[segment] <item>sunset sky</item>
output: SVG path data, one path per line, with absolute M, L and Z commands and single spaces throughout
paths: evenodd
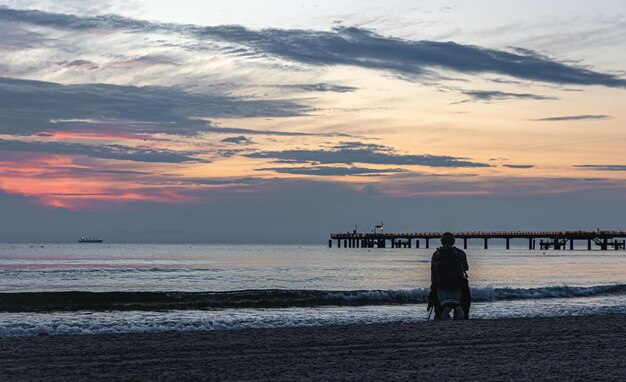
M 110 242 L 323 242 L 331 231 L 365 230 L 383 220 L 388 231 L 626 228 L 626 1 L 328 1 L 244 0 L 0 1 L 0 241 L 72 241 L 83 235 L 103 236 Z

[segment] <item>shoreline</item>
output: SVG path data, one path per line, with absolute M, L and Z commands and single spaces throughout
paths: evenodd
M 63 336 L 15 337 L 0 338 L 0 380 L 109 380 L 114 379 L 154 380 L 165 379 L 190 380 L 378 380 L 382 379 L 405 380 L 444 378 L 478 380 L 508 379 L 521 380 L 620 380 L 626 370 L 626 314 L 614 315 L 457 321 L 441 322 L 395 323 L 270 329 L 249 329 L 202 332 L 176 332 Z

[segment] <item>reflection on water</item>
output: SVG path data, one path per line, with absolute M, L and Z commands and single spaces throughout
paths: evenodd
M 0 288 L 3 292 L 70 290 L 101 291 L 154 291 L 158 290 L 197 291 L 215 291 L 276 288 L 291 289 L 357 290 L 366 289 L 410 289 L 429 286 L 431 249 L 331 249 L 321 246 L 267 245 L 116 245 L 56 244 L 31 246 L 26 244 L 0 244 Z M 613 284 L 626 284 L 626 251 L 541 251 L 490 249 L 468 249 L 470 279 L 473 286 L 524 288 L 565 285 L 576 286 L 589 286 Z

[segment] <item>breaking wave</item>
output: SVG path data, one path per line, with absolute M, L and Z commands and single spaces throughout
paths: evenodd
M 429 287 L 403 290 L 367 290 L 345 291 L 274 289 L 260 290 L 247 290 L 216 292 L 50 292 L 0 293 L 0 312 L 37 312 L 89 310 L 100 311 L 121 311 L 140 310 L 144 311 L 206 309 L 247 308 L 281 308 L 298 307 L 420 304 L 428 302 Z M 508 300 L 563 298 L 626 294 L 626 284 L 615 284 L 586 287 L 560 286 L 533 288 L 506 288 L 478 287 L 472 288 L 472 300 L 476 302 Z

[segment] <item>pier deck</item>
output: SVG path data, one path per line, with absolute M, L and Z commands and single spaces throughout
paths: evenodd
M 510 250 L 510 239 L 528 239 L 528 249 L 536 249 L 537 240 L 539 240 L 539 249 L 552 249 L 559 250 L 568 248 L 573 251 L 575 241 L 586 241 L 586 249 L 591 250 L 594 245 L 603 250 L 610 248 L 617 250 L 621 249 L 626 250 L 626 230 L 599 230 L 594 231 L 576 230 L 572 231 L 473 231 L 453 232 L 459 246 L 461 239 L 466 250 L 470 239 L 479 239 L 483 241 L 484 248 L 488 249 L 490 239 L 505 239 L 505 248 Z M 421 240 L 424 240 L 425 248 L 429 248 L 431 239 L 440 239 L 444 232 L 420 232 L 386 233 L 380 232 L 362 233 L 354 232 L 333 233 L 328 243 L 330 248 L 335 240 L 338 247 L 351 248 L 412 248 L 414 243 L 416 248 L 420 248 Z

